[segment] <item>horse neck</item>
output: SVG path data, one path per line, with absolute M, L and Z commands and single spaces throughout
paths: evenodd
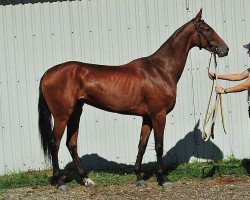
M 163 72 L 165 74 L 173 78 L 174 81 L 178 82 L 184 69 L 184 68 L 187 58 L 189 51 L 194 45 L 191 37 L 194 32 L 194 28 L 189 26 L 193 26 L 191 22 L 188 22 L 188 23 L 179 28 L 155 53 L 152 56 L 153 59 L 160 59 L 164 62 L 161 62 L 163 66 L 159 66 Z

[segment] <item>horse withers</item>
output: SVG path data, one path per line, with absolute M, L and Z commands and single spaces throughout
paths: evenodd
M 142 125 L 137 157 L 134 170 L 137 177 L 137 185 L 146 185 L 141 174 L 141 164 L 151 131 L 154 130 L 155 146 L 157 158 L 157 180 L 159 185 L 167 185 L 168 182 L 164 179 L 162 158 L 163 154 L 163 137 L 167 114 L 173 109 L 176 101 L 176 94 L 177 84 L 183 71 L 190 49 L 196 46 L 217 54 L 220 57 L 227 56 L 229 49 L 225 43 L 211 27 L 201 19 L 202 13 L 202 9 L 196 16 L 196 17 L 182 26 L 172 34 L 164 44 L 152 55 L 134 60 L 127 64 L 119 66 L 106 66 L 72 61 L 57 65 L 47 70 L 40 80 L 40 92 L 38 108 L 39 110 L 39 128 L 43 150 L 46 158 L 52 158 L 53 172 L 53 178 L 60 189 L 67 188 L 61 177 L 59 170 L 58 155 L 60 143 L 62 136 L 67 125 L 67 137 L 66 144 L 68 148 L 79 174 L 87 186 L 93 184 L 92 180 L 88 179 L 87 174 L 81 164 L 77 151 L 77 140 L 79 129 L 79 123 L 83 105 L 87 104 L 103 110 L 124 114 L 142 116 Z M 52 117 L 53 116 L 54 126 L 52 129 Z

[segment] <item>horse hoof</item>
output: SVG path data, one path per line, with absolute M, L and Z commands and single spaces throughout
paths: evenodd
M 139 180 L 138 182 L 137 180 L 136 186 L 139 187 L 146 187 L 147 185 L 145 180 Z
M 162 184 L 163 188 L 168 188 L 172 186 L 172 183 L 170 182 L 165 182 Z
M 95 185 L 94 180 L 93 182 L 90 178 L 86 178 L 82 181 L 84 181 L 84 185 L 87 187 L 93 187 Z
M 67 192 L 69 191 L 69 189 L 67 185 L 62 185 L 58 186 L 58 188 L 60 191 Z

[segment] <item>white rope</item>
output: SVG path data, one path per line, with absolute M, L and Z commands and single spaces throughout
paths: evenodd
M 208 112 L 210 104 L 213 91 L 214 85 L 214 79 L 213 82 L 211 91 L 208 104 L 204 121 L 203 129 L 202 133 L 202 137 L 204 141 L 208 141 L 210 138 L 210 137 L 214 138 L 214 128 L 217 115 L 218 107 L 220 102 L 221 114 L 223 127 L 225 134 L 227 133 L 225 129 L 224 116 L 222 106 L 222 101 L 221 94 L 216 94 L 216 99 L 214 104 L 208 116 Z M 215 72 L 215 82 L 216 86 L 218 86 L 217 69 L 216 55 L 214 54 Z M 206 127 L 210 119 L 211 117 L 211 125 L 207 134 L 205 131 L 206 131 Z M 209 71 L 211 60 L 212 54 L 211 54 L 208 71 Z

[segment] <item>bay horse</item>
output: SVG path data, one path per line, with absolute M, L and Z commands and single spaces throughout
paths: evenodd
M 81 164 L 77 151 L 77 140 L 79 129 L 79 123 L 83 105 L 87 104 L 103 110 L 123 114 L 141 116 L 143 120 L 138 148 L 138 152 L 134 170 L 137 178 L 137 185 L 145 185 L 141 173 L 141 164 L 151 131 L 154 130 L 155 148 L 157 159 L 157 180 L 159 185 L 163 185 L 167 183 L 163 175 L 163 138 L 167 115 L 174 107 L 176 100 L 177 84 L 182 74 L 190 49 L 196 46 L 217 54 L 220 57 L 227 56 L 229 49 L 225 43 L 211 27 L 202 20 L 202 10 L 200 10 L 196 17 L 182 26 L 172 34 L 166 42 L 152 55 L 134 60 L 129 63 L 119 66 L 108 66 L 71 61 L 57 65 L 47 70 L 41 78 L 39 90 L 39 101 L 38 105 L 39 117 L 39 130 L 41 138 L 41 142 L 45 158 L 52 158 L 53 172 L 53 177 L 59 189 L 63 190 L 67 187 L 63 181 L 60 174 L 58 159 L 58 153 L 61 139 L 67 125 L 67 134 L 66 145 L 71 155 L 80 176 L 87 187 L 94 182 L 88 178 L 86 172 Z M 52 129 L 52 117 L 53 116 L 54 126 Z

